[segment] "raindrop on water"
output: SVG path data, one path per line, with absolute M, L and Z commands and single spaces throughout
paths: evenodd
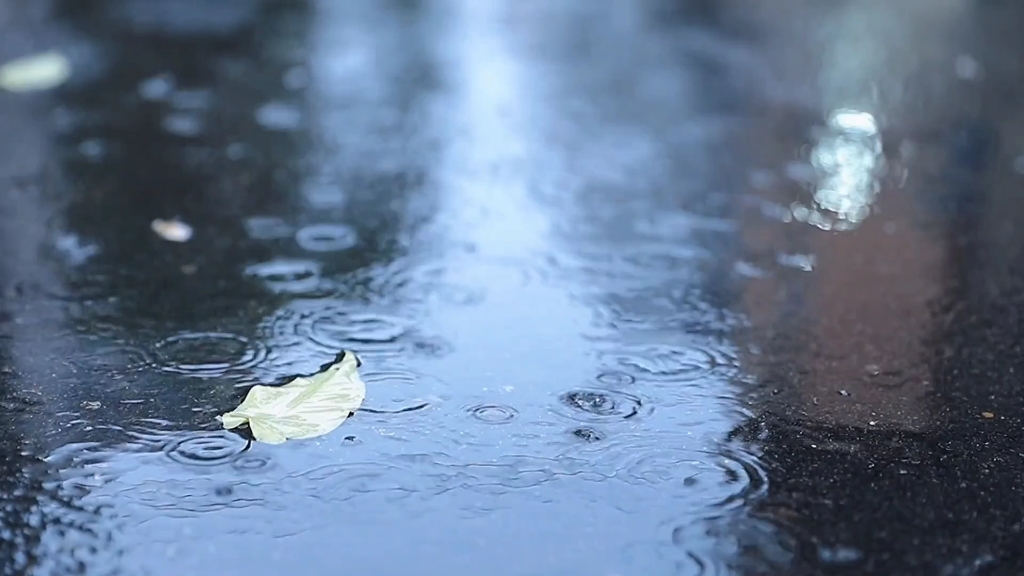
M 686 494 L 686 502 L 703 513 L 714 513 L 711 509 L 738 509 L 763 496 L 767 488 L 766 476 L 755 455 L 744 450 L 729 448 L 716 452 L 686 446 L 693 443 L 693 439 L 684 433 L 646 432 L 613 435 L 598 443 L 578 445 L 566 451 L 566 455 L 588 462 L 588 467 L 593 473 L 634 485 L 660 486 Z
M 724 353 L 718 352 L 709 347 L 675 347 L 663 345 L 653 345 L 642 347 L 637 347 L 629 351 L 619 351 L 611 354 L 614 363 L 643 379 L 662 381 L 693 381 L 707 377 L 719 367 L 733 364 L 733 360 Z
M 354 247 L 358 241 L 358 236 L 354 229 L 348 226 L 340 224 L 317 224 L 304 227 L 296 232 L 295 238 L 300 247 L 308 251 L 319 252 L 341 251 Z
M 509 406 L 490 404 L 483 404 L 468 408 L 467 411 L 473 418 L 491 424 L 501 424 L 510 422 L 518 416 L 518 411 Z
M 604 439 L 605 435 L 599 431 L 588 427 L 580 427 L 571 430 L 570 433 L 577 438 L 587 442 L 597 442 Z
M 230 462 L 231 466 L 236 469 L 243 471 L 252 471 L 261 470 L 268 467 L 271 461 L 266 457 L 249 454 L 244 454 Z
M 240 455 L 245 448 L 247 442 L 234 434 L 224 431 L 222 432 L 206 432 L 191 434 L 173 439 L 164 447 L 164 453 L 173 460 L 181 464 L 196 466 L 212 466 L 228 463 Z
M 267 350 L 263 345 L 236 334 L 211 332 L 186 332 L 164 339 L 154 346 L 160 369 L 169 372 L 199 377 L 218 377 L 233 371 L 251 368 L 263 361 L 267 355 Z
M 559 398 L 561 404 L 573 409 L 572 418 L 593 421 L 607 421 L 631 418 L 640 414 L 643 404 L 640 398 L 629 394 L 610 391 L 586 390 L 575 390 L 562 394 Z
M 331 354 L 347 349 L 358 350 L 360 354 L 397 354 L 406 347 L 402 339 L 410 330 L 409 322 L 400 318 L 366 312 L 364 307 L 354 306 L 344 302 L 325 300 L 304 300 L 292 302 L 268 320 L 267 329 L 275 340 L 286 342 L 297 339 L 303 344 L 311 344 Z
M 314 291 L 320 286 L 322 266 L 317 262 L 310 260 L 279 259 L 248 266 L 245 270 L 245 274 L 260 279 L 271 290 L 278 293 L 300 294 Z

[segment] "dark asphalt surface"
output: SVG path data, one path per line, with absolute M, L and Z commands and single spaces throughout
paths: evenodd
M 1019 228 L 1024 180 L 1020 8 L 985 0 L 822 2 L 783 0 L 761 9 L 740 1 L 297 0 L 0 0 L 0 62 L 56 47 L 74 66 L 69 83 L 45 94 L 0 93 L 0 574 L 289 574 L 554 576 L 898 574 L 956 576 L 1024 573 L 1024 431 L 1024 236 Z M 313 370 L 342 348 L 361 354 L 368 407 L 325 437 L 268 447 L 220 430 L 214 417 L 235 407 L 250 386 Z M 184 244 L 163 240 L 149 226 L 156 219 L 181 218 L 195 233 Z

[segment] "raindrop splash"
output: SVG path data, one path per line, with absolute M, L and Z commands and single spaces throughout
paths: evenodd
M 305 250 L 313 252 L 326 252 L 347 250 L 355 246 L 358 242 L 358 236 L 354 229 L 348 226 L 340 224 L 317 224 L 304 227 L 296 232 L 295 239 L 299 246 Z
M 517 417 L 519 411 L 509 406 L 490 404 L 483 404 L 467 408 L 467 412 L 474 418 L 480 421 L 490 424 L 502 424 L 509 423 Z
M 572 409 L 568 416 L 574 419 L 596 422 L 602 422 L 633 418 L 641 413 L 644 404 L 639 397 L 629 394 L 619 392 L 590 390 L 574 390 L 563 394 L 559 398 L 561 405 Z
M 247 442 L 235 434 L 227 432 L 202 432 L 182 436 L 172 439 L 164 448 L 164 452 L 169 458 L 178 463 L 191 466 L 215 466 L 231 462 L 244 452 Z
M 321 285 L 321 274 L 322 266 L 317 262 L 310 260 L 278 259 L 248 266 L 245 270 L 246 275 L 260 279 L 268 289 L 276 293 L 299 294 L 315 291 Z

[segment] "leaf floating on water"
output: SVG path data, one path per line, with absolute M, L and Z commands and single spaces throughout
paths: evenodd
M 258 441 L 277 445 L 289 439 L 306 439 L 327 434 L 339 426 L 361 406 L 366 394 L 366 388 L 358 373 L 359 361 L 354 353 L 345 351 L 334 363 L 327 365 L 317 374 L 310 376 L 300 376 L 283 385 L 275 386 L 256 385 L 251 388 L 243 401 L 236 410 L 223 414 L 220 419 L 225 429 L 232 429 L 248 424 L 254 438 Z
M 193 236 L 193 228 L 186 223 L 176 220 L 170 220 L 156 219 L 151 222 L 151 229 L 162 238 L 169 241 L 182 243 L 188 241 Z
M 0 89 L 18 93 L 47 90 L 57 87 L 67 81 L 71 74 L 71 66 L 69 61 L 60 51 L 53 50 L 12 60 L 0 66 Z

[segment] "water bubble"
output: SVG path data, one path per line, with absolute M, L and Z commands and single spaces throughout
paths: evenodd
M 662 381 L 692 381 L 707 377 L 714 371 L 723 366 L 733 366 L 734 360 L 723 353 L 716 351 L 709 347 L 676 347 L 664 345 L 652 345 L 633 348 L 631 351 L 621 351 L 610 354 L 612 362 L 643 379 Z
M 230 462 L 240 455 L 245 448 L 246 442 L 236 435 L 226 431 L 219 432 L 206 432 L 191 434 L 173 439 L 164 447 L 164 453 L 177 463 L 193 466 L 214 466 Z
M 605 385 L 612 386 L 627 386 L 636 382 L 636 378 L 635 377 L 627 373 L 619 371 L 608 371 L 602 373 L 597 376 L 597 381 Z
M 635 417 L 640 414 L 643 404 L 640 398 L 632 395 L 618 392 L 591 390 L 575 390 L 562 394 L 559 398 L 561 404 L 572 409 L 572 418 L 594 421 L 602 421 L 617 420 Z
M 296 232 L 295 238 L 300 247 L 308 251 L 319 252 L 340 251 L 354 247 L 358 241 L 358 236 L 354 229 L 348 226 L 340 224 L 317 224 L 304 227 Z
M 519 411 L 509 406 L 490 404 L 483 404 L 467 408 L 467 411 L 473 418 L 491 424 L 501 424 L 510 422 L 517 417 Z
M 259 107 L 255 113 L 255 118 L 256 122 L 268 130 L 279 131 L 288 131 L 300 128 L 303 118 L 302 111 L 295 105 L 282 102 L 269 102 Z
M 321 282 L 321 264 L 311 260 L 283 259 L 277 259 L 248 266 L 245 270 L 245 274 L 259 279 L 271 290 L 278 293 L 286 293 L 295 294 L 306 293 L 317 289 Z
M 204 124 L 201 118 L 194 114 L 183 112 L 167 114 L 161 121 L 161 125 L 165 131 L 173 135 L 187 138 L 199 136 L 204 130 Z
M 279 217 L 273 216 L 252 216 L 247 218 L 242 222 L 248 236 L 254 240 L 271 240 L 282 239 L 290 237 L 294 234 L 294 230 L 292 226 Z
M 360 354 L 397 354 L 405 348 L 403 337 L 411 330 L 408 321 L 396 317 L 368 312 L 361 306 L 354 306 L 345 302 L 320 299 L 312 300 L 293 301 L 268 320 L 267 328 L 272 338 L 281 342 L 298 340 L 300 344 L 311 344 L 330 354 L 335 354 L 340 350 L 358 350 Z
M 230 372 L 251 368 L 265 359 L 267 355 L 266 347 L 237 334 L 213 332 L 186 332 L 169 337 L 157 343 L 155 349 L 160 370 L 169 372 L 207 378 L 222 376 Z

